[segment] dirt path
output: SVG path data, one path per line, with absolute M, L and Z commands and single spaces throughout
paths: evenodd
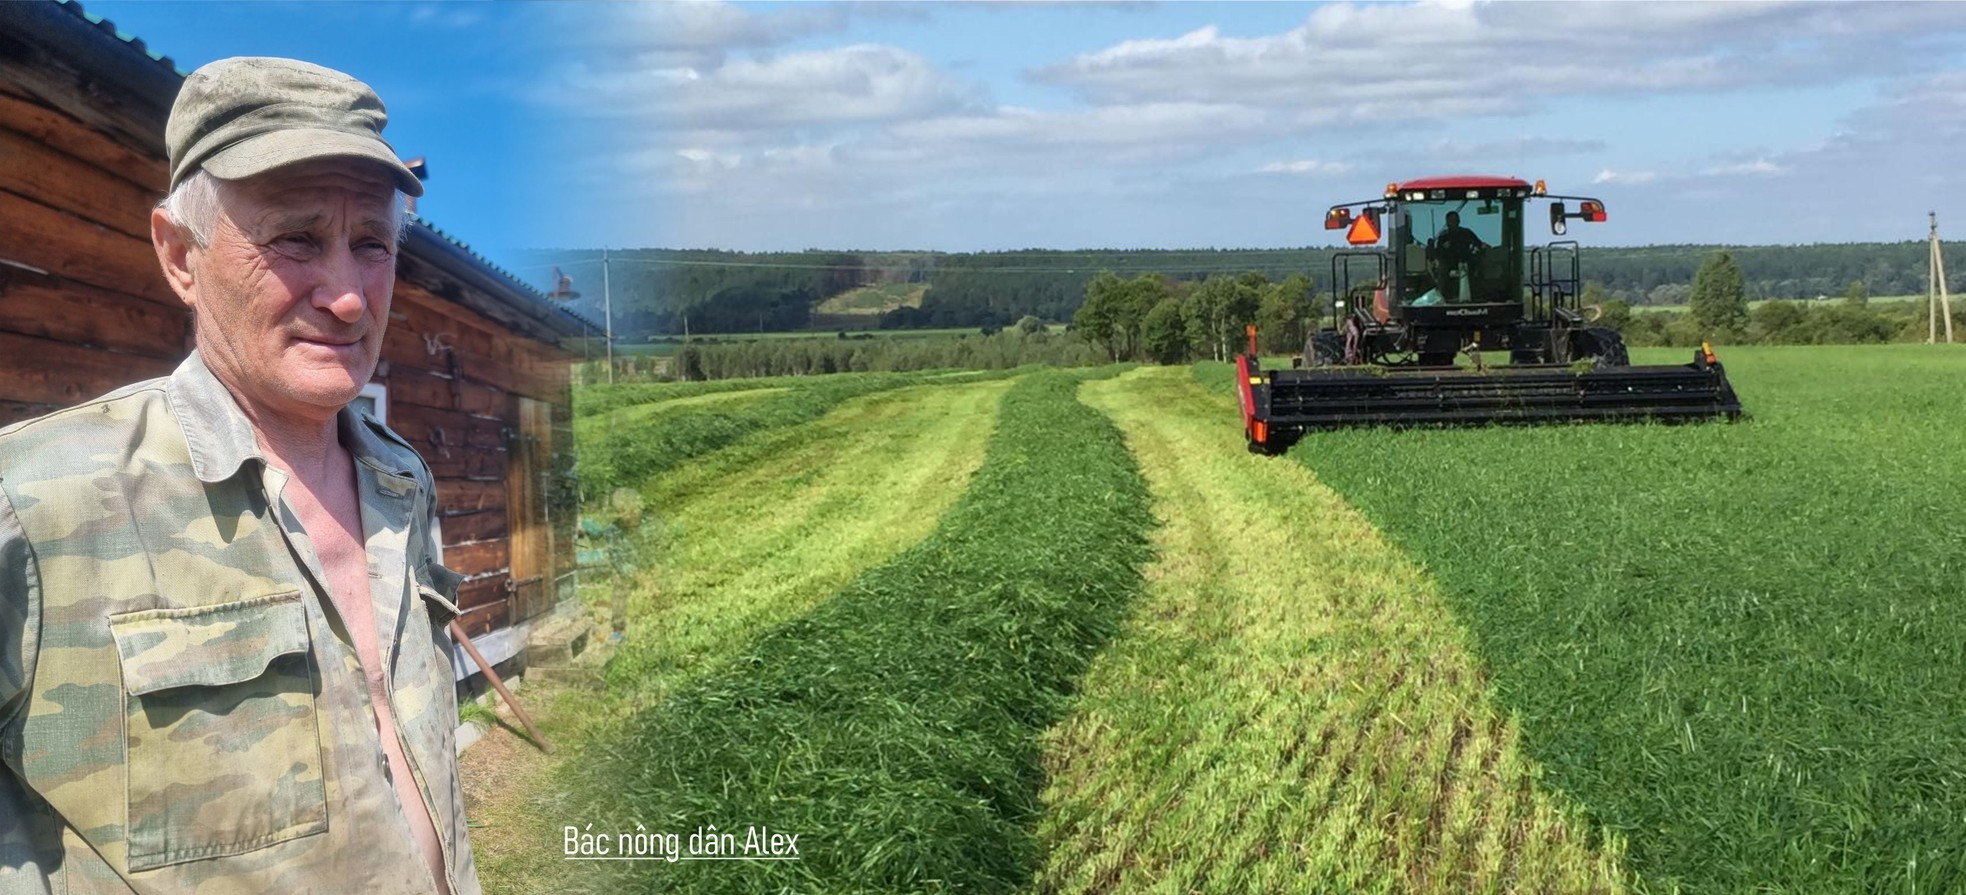
M 1040 831 L 1047 855 L 1035 886 L 1042 892 L 1129 892 L 1622 892 L 1621 844 L 1592 836 L 1562 800 L 1538 787 L 1539 772 L 1522 756 L 1515 727 L 1496 713 L 1465 634 L 1426 577 L 1302 465 L 1246 454 L 1229 398 L 1204 392 L 1185 368 L 1145 368 L 1118 379 L 1085 384 L 1081 399 L 1109 414 L 1124 432 L 1155 497 L 1157 562 L 1128 629 L 1094 662 L 1074 716 L 1048 734 L 1047 814 Z
M 566 869 L 557 836 L 567 817 L 564 769 L 555 760 L 578 761 L 582 748 L 606 748 L 612 722 L 635 708 L 657 702 L 676 684 L 725 660 L 762 630 L 802 615 L 859 574 L 927 536 L 979 466 L 1009 379 L 976 383 L 902 389 L 850 401 L 814 423 L 752 439 L 695 461 L 647 484 L 643 493 L 652 518 L 660 519 L 670 541 L 634 586 L 629 630 L 609 670 L 606 691 L 528 689 L 522 695 L 550 736 L 565 743 L 559 757 L 543 757 L 507 729 L 496 730 L 462 759 L 476 859 L 488 893 L 562 892 Z M 583 588 L 583 597 L 604 620 L 605 587 Z

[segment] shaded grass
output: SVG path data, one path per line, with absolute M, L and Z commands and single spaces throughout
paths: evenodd
M 1521 714 L 1527 745 L 1555 782 L 1629 842 L 1629 865 L 1656 889 L 1692 892 L 1949 892 L 1966 886 L 1966 614 L 1959 610 L 1966 531 L 1966 414 L 1960 404 L 1966 354 L 1943 346 L 1728 348 L 1721 355 L 1753 419 L 1746 423 L 1670 427 L 1635 425 L 1420 431 L 1357 430 L 1309 436 L 1292 451 L 1434 573 L 1474 632 L 1503 704 Z M 1638 353 L 1640 362 L 1681 362 L 1684 350 Z
M 998 431 L 971 486 L 929 539 L 863 576 L 817 610 L 756 640 L 736 662 L 684 686 L 631 721 L 631 735 L 595 773 L 610 823 L 684 832 L 712 824 L 722 829 L 758 824 L 801 836 L 797 863 L 626 864 L 616 868 L 633 877 L 614 884 L 680 891 L 1002 891 L 1027 880 L 1036 852 L 1030 829 L 1040 811 L 1037 734 L 1061 714 L 1074 678 L 1114 628 L 1138 586 L 1148 517 L 1140 478 L 1111 424 L 1073 399 L 1080 375 L 1044 371 L 1021 379 L 1004 398 Z
M 501 734 L 462 757 L 468 791 L 484 794 L 471 806 L 474 846 L 487 893 L 559 893 L 571 890 L 560 825 L 593 820 L 566 802 L 566 790 L 595 753 L 616 749 L 622 719 L 658 700 L 679 682 L 726 664 L 761 632 L 810 610 L 866 569 L 880 564 L 928 535 L 981 463 L 1008 380 L 891 390 L 845 402 L 815 422 L 767 433 L 695 459 L 643 484 L 651 526 L 659 522 L 668 544 L 643 554 L 649 563 L 630 582 L 631 622 L 611 663 L 607 690 L 542 691 L 530 686 L 523 695 L 549 737 L 562 745 L 563 762 L 553 762 Z M 607 631 L 609 581 L 584 583 L 583 596 L 598 619 L 597 637 Z
M 1073 714 L 1047 735 L 1043 865 L 1034 888 L 1046 892 L 1621 892 L 1617 845 L 1601 850 L 1571 810 L 1537 786 L 1538 771 L 1519 751 L 1516 729 L 1491 704 L 1484 676 L 1433 584 L 1303 468 L 1247 455 L 1224 393 L 1210 394 L 1183 369 L 1155 368 L 1083 387 L 1082 397 L 1118 423 L 1148 482 L 1159 522 L 1147 593 L 1124 632 L 1095 661 Z

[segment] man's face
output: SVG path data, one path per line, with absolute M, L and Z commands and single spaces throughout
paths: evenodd
M 200 352 L 216 375 L 258 411 L 300 418 L 327 418 L 357 396 L 375 369 L 390 306 L 397 247 L 390 204 L 394 197 L 392 182 L 378 165 L 354 160 L 331 159 L 297 164 L 220 186 L 220 213 L 208 247 L 190 249 L 191 286 L 181 291 L 194 308 Z
M 1459 228 L 1460 219 L 1457 212 L 1448 212 L 1445 217 L 1446 224 L 1448 228 Z

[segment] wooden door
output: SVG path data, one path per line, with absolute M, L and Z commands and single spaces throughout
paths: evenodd
M 514 441 L 508 454 L 508 518 L 510 533 L 512 608 L 514 623 L 550 610 L 555 590 L 553 580 L 554 535 L 549 510 L 547 479 L 552 473 L 553 438 L 550 403 L 515 395 L 512 419 L 515 424 Z

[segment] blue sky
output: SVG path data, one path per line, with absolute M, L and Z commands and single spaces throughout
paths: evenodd
M 1513 174 L 1608 201 L 1611 223 L 1572 233 L 1597 244 L 1830 242 L 1921 238 L 1928 208 L 1966 228 L 1966 8 L 1962 3 L 907 4 L 298 4 L 220 6 L 89 3 L 187 66 L 232 53 L 286 53 L 345 69 L 373 83 L 392 109 L 390 136 L 401 153 L 430 155 L 434 174 L 425 215 L 499 260 L 513 248 L 595 246 L 990 250 L 1029 247 L 1271 247 L 1329 243 L 1319 224 L 1325 205 L 1373 196 L 1390 180 L 1455 172 Z
M 529 90 L 554 56 L 537 7 L 452 3 L 177 3 L 85 1 L 87 12 L 105 17 L 187 71 L 214 60 L 237 55 L 292 56 L 348 72 L 375 87 L 391 115 L 384 134 L 401 157 L 426 156 L 432 173 L 418 212 L 492 260 L 543 285 L 547 277 L 516 268 L 516 249 L 552 242 L 550 199 L 539 172 L 556 168 L 541 134 L 552 126 L 554 111 L 531 104 Z

